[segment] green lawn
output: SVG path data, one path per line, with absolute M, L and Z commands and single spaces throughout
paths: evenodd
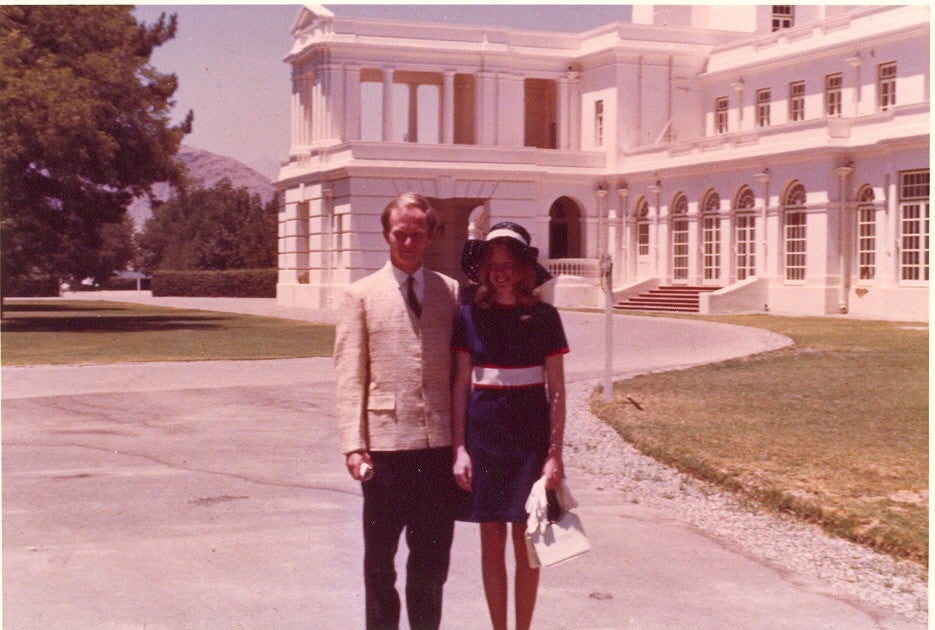
M 7 300 L 4 304 L 0 338 L 0 359 L 3 365 L 62 364 L 92 364 L 124 362 L 266 359 L 331 356 L 334 340 L 334 326 L 255 316 L 99 301 L 34 300 Z
M 793 347 L 752 357 L 668 373 L 646 375 L 614 384 L 614 401 L 607 406 L 599 395 L 591 400 L 594 412 L 643 452 L 694 475 L 720 484 L 762 505 L 815 522 L 831 532 L 887 552 L 928 565 L 928 326 L 885 322 L 753 315 L 713 317 L 707 319 L 762 328 L 785 334 L 796 341 Z M 628 394 L 641 404 L 643 412 L 625 401 Z

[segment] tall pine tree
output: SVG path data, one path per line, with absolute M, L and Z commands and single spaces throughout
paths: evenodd
M 130 6 L 1 6 L 0 11 L 0 128 L 4 137 L 0 146 L 0 229 L 4 286 L 16 276 L 43 275 L 76 279 L 100 272 L 104 225 L 120 224 L 133 197 L 148 193 L 153 182 L 180 182 L 181 166 L 173 160 L 183 136 L 191 131 L 192 113 L 178 126 L 169 124 L 177 82 L 175 75 L 159 73 L 149 62 L 154 48 L 175 37 L 177 18 L 161 16 L 153 25 L 137 23 Z

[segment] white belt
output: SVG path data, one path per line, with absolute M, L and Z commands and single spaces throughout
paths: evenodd
M 514 368 L 479 366 L 473 367 L 472 384 L 483 387 L 519 387 L 540 384 L 544 383 L 544 367 L 540 365 L 528 367 Z

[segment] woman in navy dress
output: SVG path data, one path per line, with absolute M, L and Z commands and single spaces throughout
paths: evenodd
M 569 350 L 558 312 L 553 306 L 538 300 L 534 290 L 551 277 L 538 262 L 527 231 L 513 222 L 495 224 L 484 241 L 468 240 L 461 260 L 467 277 L 479 284 L 473 304 L 463 306 L 456 317 L 452 341 L 457 354 L 452 416 L 455 459 L 453 470 L 458 485 L 470 494 L 470 510 L 460 519 L 480 523 L 483 585 L 494 629 L 507 629 L 507 581 L 505 557 L 508 524 L 512 524 L 512 539 L 516 562 L 515 593 L 516 629 L 521 630 L 530 626 L 537 593 L 539 570 L 530 568 L 525 545 L 525 503 L 534 482 L 545 475 L 548 490 L 559 487 L 563 474 L 562 450 L 565 415 L 563 357 Z

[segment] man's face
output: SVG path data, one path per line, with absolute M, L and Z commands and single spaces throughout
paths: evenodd
M 391 262 L 398 268 L 407 273 L 414 273 L 421 265 L 425 249 L 432 240 L 432 236 L 429 232 L 425 213 L 417 209 L 407 208 L 392 211 L 389 218 L 389 231 L 384 233 L 384 237 L 389 245 Z

